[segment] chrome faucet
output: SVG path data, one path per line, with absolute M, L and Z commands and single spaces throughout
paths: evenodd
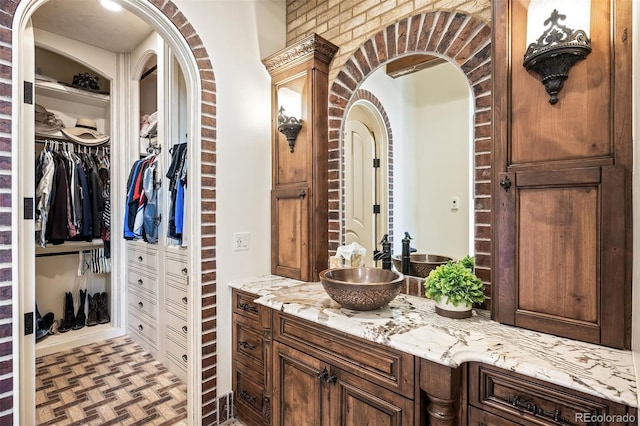
M 382 269 L 386 269 L 391 270 L 392 263 L 391 260 L 392 255 L 391 252 L 391 244 L 388 238 L 388 234 L 385 234 L 383 238 L 380 243 L 382 246 L 382 251 L 374 250 L 373 257 L 374 261 L 382 260 Z

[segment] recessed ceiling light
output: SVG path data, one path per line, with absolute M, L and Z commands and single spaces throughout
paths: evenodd
M 118 12 L 122 11 L 122 6 L 115 1 L 113 0 L 100 0 L 100 4 L 106 9 L 114 12 Z

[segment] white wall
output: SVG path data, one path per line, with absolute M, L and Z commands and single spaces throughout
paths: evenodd
M 464 74 L 452 65 L 448 63 L 395 79 L 386 75 L 384 68 L 380 68 L 366 79 L 361 88 L 369 91 L 379 99 L 389 117 L 393 139 L 394 197 L 394 253 L 401 253 L 401 241 L 405 231 L 410 233 L 413 239 L 412 244 L 418 251 L 449 255 L 460 258 L 470 253 L 469 240 L 469 214 L 474 210 L 470 201 L 470 123 L 471 118 L 468 83 Z M 460 209 L 455 212 L 448 207 L 452 196 L 460 198 Z
M 270 190 L 271 186 L 270 77 L 260 60 L 285 46 L 285 1 L 257 0 L 200 1 L 186 0 L 173 1 L 196 30 L 211 58 L 217 89 L 217 222 L 216 230 L 217 246 L 217 351 L 217 383 L 219 395 L 231 391 L 231 295 L 227 284 L 231 279 L 270 273 Z M 234 232 L 250 232 L 250 250 L 235 252 L 231 249 Z

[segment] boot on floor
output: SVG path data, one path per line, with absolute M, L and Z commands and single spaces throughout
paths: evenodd
M 65 293 L 64 317 L 61 325 L 59 331 L 62 333 L 66 332 L 72 329 L 75 319 L 74 313 L 73 300 L 71 292 Z
M 97 293 L 92 296 L 90 294 L 88 297 L 88 313 L 86 323 L 87 326 L 94 326 L 98 324 L 97 319 L 97 299 L 99 294 Z
M 107 294 L 108 293 L 104 292 L 98 295 L 97 304 L 97 320 L 98 324 L 104 324 L 110 322 L 110 318 L 108 313 L 107 304 Z
M 75 319 L 73 326 L 73 330 L 82 329 L 85 325 L 86 320 L 85 307 L 85 302 L 87 290 L 80 290 L 80 294 L 79 307 Z

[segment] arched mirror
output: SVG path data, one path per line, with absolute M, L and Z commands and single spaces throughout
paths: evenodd
M 412 55 L 397 59 L 379 68 L 367 77 L 355 94 L 355 100 L 347 113 L 344 128 L 343 151 L 343 194 L 344 242 L 348 244 L 355 241 L 367 249 L 367 265 L 374 265 L 372 254 L 384 234 L 389 234 L 393 241 L 393 252 L 400 254 L 403 235 L 407 231 L 412 237 L 411 245 L 417 252 L 461 258 L 473 252 L 473 110 L 468 79 L 457 66 L 443 59 L 428 55 Z

